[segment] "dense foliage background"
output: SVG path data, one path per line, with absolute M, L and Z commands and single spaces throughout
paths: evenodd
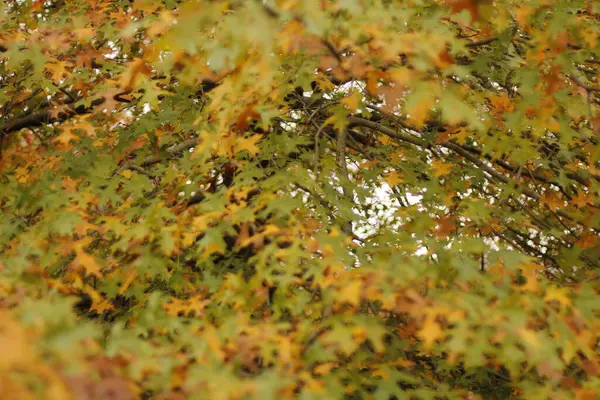
M 13 1 L 0 2 L 0 398 L 5 399 L 337 399 L 595 399 L 599 392 L 600 286 L 600 3 L 593 0 L 211 0 L 115 0 Z

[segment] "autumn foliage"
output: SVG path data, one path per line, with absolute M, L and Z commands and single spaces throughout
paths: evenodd
M 596 399 L 600 394 L 600 2 L 592 0 L 58 0 L 0 2 L 0 399 L 8 399 L 482 399 Z

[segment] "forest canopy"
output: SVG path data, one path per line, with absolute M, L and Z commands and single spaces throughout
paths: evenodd
M 586 0 L 5 0 L 0 3 L 0 395 L 2 399 L 460 399 L 596 399 L 600 394 L 600 1 Z

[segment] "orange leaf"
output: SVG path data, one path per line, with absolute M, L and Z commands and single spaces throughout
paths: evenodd
M 146 65 L 145 61 L 141 58 L 136 58 L 128 64 L 126 68 L 119 80 L 119 84 L 122 90 L 129 90 L 135 87 L 139 82 L 143 74 L 144 75 L 148 75 L 151 73 L 151 69 Z
M 471 21 L 477 21 L 479 18 L 479 14 L 477 6 L 477 0 L 446 0 L 446 4 L 450 7 L 453 13 L 460 13 L 465 10 L 469 12 L 471 16 Z
M 547 192 L 542 196 L 541 200 L 542 204 L 547 205 L 551 210 L 555 211 L 563 207 L 564 207 L 564 202 L 556 192 Z
M 238 131 L 243 132 L 247 130 L 250 122 L 251 121 L 260 117 L 260 114 L 255 111 L 252 106 L 248 106 L 250 107 L 246 107 L 238 117 L 236 121 L 235 127 Z
M 456 227 L 454 219 L 452 216 L 443 216 L 437 221 L 437 225 L 435 229 L 435 235 L 440 238 L 444 238 L 449 236 L 452 234 Z

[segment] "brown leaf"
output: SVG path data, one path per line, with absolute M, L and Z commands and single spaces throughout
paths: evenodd
M 440 238 L 445 238 L 450 236 L 454 231 L 456 227 L 454 217 L 452 216 L 443 216 L 438 219 L 437 224 L 435 230 L 435 235 Z

